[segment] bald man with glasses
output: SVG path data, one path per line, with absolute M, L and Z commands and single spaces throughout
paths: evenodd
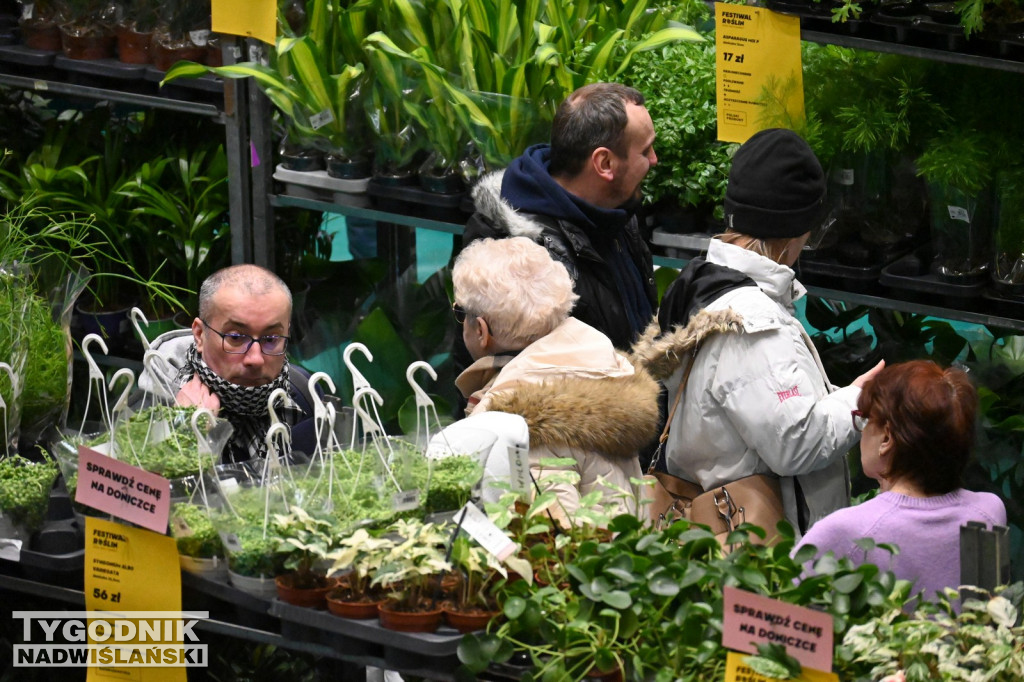
M 276 388 L 285 388 L 290 399 L 276 411 L 278 418 L 292 428 L 292 440 L 296 449 L 310 453 L 313 445 L 312 404 L 308 388 L 308 372 L 289 363 L 287 356 L 293 301 L 289 288 L 277 275 L 260 266 L 244 264 L 227 267 L 214 273 L 203 282 L 199 294 L 199 313 L 189 329 L 164 334 L 152 346 L 176 371 L 176 375 L 162 377 L 168 384 L 178 388 L 175 398 L 178 405 L 205 407 L 231 422 L 235 431 L 224 452 L 224 461 L 240 461 L 266 455 L 265 437 L 271 421 L 267 406 L 269 397 Z M 139 387 L 146 388 L 153 381 L 144 374 Z

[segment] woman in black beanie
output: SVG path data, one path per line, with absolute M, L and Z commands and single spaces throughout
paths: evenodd
M 845 454 L 859 438 L 850 418 L 863 384 L 882 368 L 883 362 L 845 388 L 835 388 L 829 381 L 811 340 L 794 313 L 793 303 L 806 293 L 792 269 L 812 231 L 824 218 L 826 183 L 821 165 L 805 141 L 789 129 L 767 129 L 754 134 L 734 155 L 725 202 L 726 232 L 710 240 L 706 259 L 693 259 L 665 294 L 658 318 L 634 349 L 669 390 L 669 406 L 675 402 L 693 339 L 727 311 L 734 322 L 727 332 L 704 338 L 677 408 L 672 411 L 665 451 L 668 471 L 709 491 L 752 475 L 764 475 L 780 491 L 786 518 L 801 534 L 816 520 L 849 503 L 849 475 Z

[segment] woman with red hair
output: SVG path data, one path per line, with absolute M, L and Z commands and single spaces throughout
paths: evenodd
M 916 589 L 930 599 L 937 590 L 959 587 L 959 528 L 970 520 L 1005 526 L 1007 516 L 1003 502 L 995 494 L 966 491 L 960 483 L 973 446 L 978 397 L 965 372 L 957 368 L 944 369 L 932 361 L 918 360 L 886 367 L 864 386 L 852 415 L 855 429 L 862 432 L 860 448 L 863 472 L 879 482 L 880 494 L 859 505 L 834 512 L 811 527 L 796 548 L 812 544 L 821 554 L 830 551 L 860 563 L 889 564 L 897 577 L 915 582 Z M 865 537 L 900 547 L 895 557 L 877 547 L 866 552 L 854 542 Z

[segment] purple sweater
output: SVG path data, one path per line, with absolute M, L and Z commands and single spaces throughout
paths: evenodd
M 933 599 L 937 591 L 947 587 L 957 588 L 960 584 L 960 563 L 959 528 L 968 521 L 980 521 L 990 525 L 1006 525 L 1006 510 L 1000 498 L 993 494 L 960 489 L 948 494 L 924 498 L 912 497 L 887 491 L 859 505 L 835 511 L 813 525 L 803 537 L 793 552 L 805 545 L 814 545 L 821 555 L 830 550 L 838 557 L 847 557 L 856 563 L 874 563 L 884 570 L 892 570 L 897 578 L 915 581 L 915 592 L 923 591 L 925 599 Z M 866 554 L 853 541 L 868 536 L 879 542 L 899 545 L 900 553 L 894 557 L 886 550 L 874 549 Z

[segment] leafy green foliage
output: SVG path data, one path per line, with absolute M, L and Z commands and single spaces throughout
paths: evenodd
M 26 332 L 29 349 L 25 370 L 25 384 L 22 397 L 21 428 L 23 432 L 39 433 L 46 424 L 60 423 L 69 398 L 69 338 L 63 326 L 55 320 L 46 301 L 37 295 L 32 295 L 28 311 Z
M 194 407 L 175 407 L 156 405 L 140 411 L 113 428 L 114 442 L 120 459 L 170 479 L 179 478 L 211 469 L 218 462 L 219 454 L 202 450 L 191 424 Z M 109 440 L 109 434 L 103 434 L 89 443 L 93 446 Z M 205 421 L 201 421 L 205 428 L 209 428 Z
M 190 503 L 176 503 L 172 508 L 170 518 L 171 535 L 175 538 L 176 545 L 180 554 L 198 558 L 208 558 L 223 556 L 224 552 L 222 541 L 211 520 L 208 508 Z
M 0 509 L 14 524 L 23 526 L 30 532 L 37 530 L 42 526 L 48 506 L 50 490 L 59 472 L 56 463 L 48 459 L 41 462 L 34 462 L 19 455 L 10 455 L 0 459 Z
M 656 147 L 659 163 L 646 175 L 644 187 L 645 202 L 654 203 L 664 200 L 675 201 L 680 206 L 719 206 L 724 199 L 732 154 L 739 145 L 717 142 L 717 121 L 715 48 L 713 36 L 709 35 L 701 42 L 679 42 L 634 56 L 624 76 L 626 82 L 645 94 L 645 104 L 652 117 L 657 135 Z

